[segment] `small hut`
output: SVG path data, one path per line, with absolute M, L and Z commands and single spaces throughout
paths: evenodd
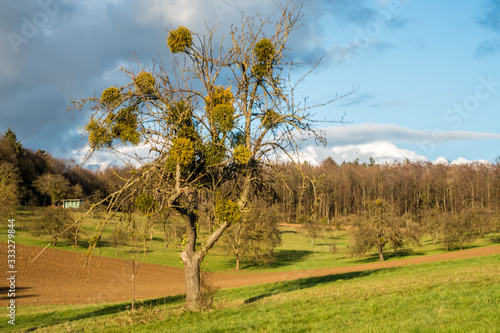
M 83 202 L 83 200 L 81 199 L 63 199 L 61 200 L 62 204 L 62 207 L 65 208 L 72 208 L 76 209 L 80 208 L 80 207 Z

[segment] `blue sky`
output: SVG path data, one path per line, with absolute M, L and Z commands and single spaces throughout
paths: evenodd
M 356 89 L 352 94 L 316 111 L 318 119 L 340 120 L 345 113 L 345 123 L 324 127 L 328 140 L 328 147 L 316 147 L 304 142 L 304 157 L 314 164 L 331 155 L 338 162 L 359 158 L 363 162 L 371 156 L 380 163 L 403 159 L 436 161 L 439 157 L 453 162 L 461 157 L 469 161 L 484 160 L 494 161 L 500 151 L 500 1 L 489 0 L 467 1 L 391 0 L 312 0 L 304 2 L 302 26 L 290 39 L 291 56 L 311 63 L 323 57 L 322 63 L 300 88 L 297 94 L 309 103 L 320 102 Z M 220 31 L 226 31 L 230 25 L 239 22 L 242 10 L 249 15 L 259 13 L 266 16 L 277 10 L 272 0 L 260 0 L 251 2 L 236 0 L 193 1 L 149 0 L 134 1 L 104 0 L 57 0 L 23 1 L 8 0 L 0 2 L 0 132 L 11 126 L 26 147 L 45 150 L 57 157 L 80 159 L 85 142 L 79 130 L 88 118 L 88 114 L 72 114 L 65 112 L 69 98 L 97 95 L 106 87 L 122 83 L 124 78 L 115 69 L 120 65 L 127 65 L 131 52 L 136 52 L 139 59 L 146 62 L 158 56 L 168 60 L 170 56 L 165 44 L 166 34 L 164 27 L 184 25 L 199 33 L 204 31 L 203 18 L 209 26 L 221 22 Z M 110 155 L 100 154 L 90 163 L 116 163 Z

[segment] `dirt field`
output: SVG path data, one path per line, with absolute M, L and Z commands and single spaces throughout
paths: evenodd
M 30 261 L 40 252 L 41 248 L 17 245 L 16 250 L 16 305 L 82 304 L 125 301 L 130 300 L 131 294 L 131 272 L 125 261 L 103 257 L 94 256 L 89 268 L 84 267 L 85 257 L 81 254 L 49 248 L 33 262 Z M 303 271 L 263 273 L 209 273 L 209 283 L 221 288 L 225 288 L 281 281 L 309 277 L 393 267 L 429 262 L 495 254 L 500 253 L 500 245 L 394 261 L 373 263 L 354 266 Z M 182 269 L 150 264 L 141 264 L 139 272 L 136 277 L 136 299 L 154 298 L 184 293 L 184 273 Z M 0 283 L 0 306 L 6 306 L 8 301 L 7 266 L 7 247 L 5 243 L 0 243 L 0 265 L 2 272 Z

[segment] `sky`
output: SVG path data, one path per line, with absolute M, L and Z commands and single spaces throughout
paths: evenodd
M 379 163 L 405 160 L 442 162 L 495 161 L 500 154 L 500 0 L 455 1 L 431 0 L 309 0 L 303 2 L 301 26 L 289 39 L 290 57 L 312 64 L 321 59 L 321 63 L 298 89 L 297 94 L 309 106 L 349 93 L 349 95 L 315 111 L 318 120 L 331 119 L 333 123 L 320 123 L 327 138 L 327 146 L 317 146 L 311 141 L 304 142 L 301 151 L 305 160 L 315 165 L 330 156 L 338 163 L 359 159 L 362 163 L 372 157 Z M 204 33 L 208 27 L 220 24 L 219 33 L 227 33 L 231 25 L 240 23 L 242 14 L 268 16 L 278 11 L 273 0 L 239 0 L 25 0 L 1 0 L 0 5 L 0 134 L 11 128 L 26 148 L 46 150 L 56 157 L 80 160 L 85 153 L 86 139 L 80 130 L 89 118 L 89 112 L 66 112 L 71 99 L 100 95 L 106 87 L 127 83 L 126 78 L 116 70 L 120 66 L 133 67 L 131 60 L 135 55 L 142 62 L 147 63 L 159 58 L 169 62 L 172 56 L 166 45 L 167 29 L 183 25 L 198 33 Z M 94 156 L 86 165 L 120 164 L 115 158 L 104 152 Z

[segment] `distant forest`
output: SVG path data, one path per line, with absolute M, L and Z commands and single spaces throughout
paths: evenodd
M 305 164 L 299 165 L 288 163 L 270 166 L 274 169 L 268 185 L 275 199 L 273 205 L 280 215 L 282 222 L 291 223 L 303 222 L 305 218 L 324 225 L 345 223 L 349 217 L 368 213 L 370 203 L 380 199 L 391 208 L 392 215 L 399 216 L 409 216 L 420 223 L 430 215 L 442 214 L 457 215 L 464 211 L 478 210 L 499 216 L 500 207 L 500 163 L 498 158 L 494 164 L 476 163 L 456 165 L 406 161 L 402 163 L 378 164 L 372 159 L 367 163 L 351 162 L 339 164 L 328 157 L 317 166 Z M 104 170 L 92 171 L 71 160 L 58 159 L 41 150 L 35 151 L 23 147 L 16 134 L 9 129 L 0 139 L 0 168 L 2 180 L 0 189 L 5 207 L 9 204 L 28 206 L 49 206 L 63 199 L 85 199 L 88 205 L 99 201 L 117 189 L 131 171 L 129 167 L 111 167 Z

